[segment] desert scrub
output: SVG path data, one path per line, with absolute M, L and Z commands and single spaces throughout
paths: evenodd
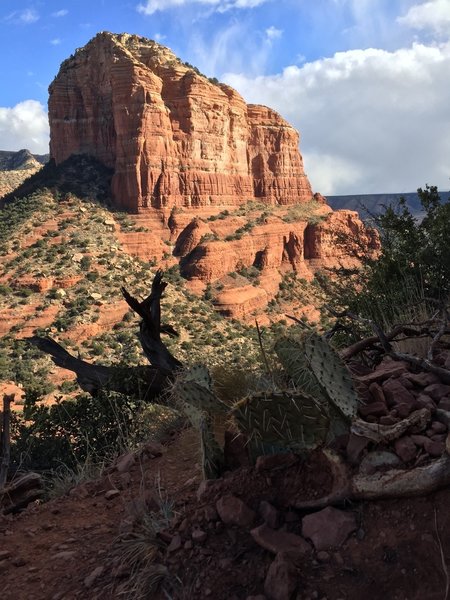
M 54 470 L 63 463 L 70 469 L 90 459 L 97 463 L 107 456 L 115 455 L 135 446 L 148 435 L 148 422 L 141 419 L 145 407 L 143 401 L 120 394 L 102 390 L 94 398 L 86 393 L 69 400 L 61 400 L 50 406 L 38 405 L 35 398 L 26 399 L 23 415 L 15 415 L 12 424 L 12 439 L 11 456 L 13 466 L 21 464 L 21 469 Z M 158 423 L 159 413 L 154 413 L 152 416 L 155 429 Z M 167 425 L 167 408 L 164 412 L 163 425 Z
M 315 214 L 322 206 L 320 203 L 312 199 L 311 201 L 303 203 L 290 206 L 286 214 L 282 218 L 283 221 L 287 223 L 298 221 L 306 221 L 309 223 L 315 218 Z M 322 220 L 322 216 L 317 216 L 318 219 Z
M 0 210 L 0 247 L 3 252 L 7 249 L 7 241 L 11 238 L 11 234 L 15 232 L 30 219 L 30 217 L 39 211 L 43 210 L 42 196 L 43 192 L 38 189 L 36 192 L 7 204 Z M 37 224 L 41 224 L 38 220 Z

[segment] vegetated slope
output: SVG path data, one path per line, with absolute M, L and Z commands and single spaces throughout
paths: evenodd
M 71 193 L 41 189 L 27 196 L 9 201 L 0 213 L 0 290 L 1 380 L 22 384 L 28 389 L 43 393 L 49 392 L 53 386 L 45 382 L 49 372 L 53 385 L 59 386 L 53 394 L 69 393 L 77 387 L 61 381 L 74 377 L 70 372 L 53 372 L 50 361 L 18 340 L 37 332 L 63 342 L 70 351 L 86 359 L 108 364 L 120 362 L 133 365 L 144 360 L 137 339 L 137 321 L 123 299 L 120 287 L 125 286 L 134 296 L 147 297 L 156 267 L 166 268 L 167 292 L 163 302 L 164 318 L 179 331 L 180 337 L 175 341 L 167 340 L 177 357 L 184 362 L 191 363 L 201 359 L 211 364 L 225 361 L 229 364 L 250 364 L 258 352 L 254 328 L 223 317 L 214 310 L 212 304 L 187 290 L 176 261 L 170 254 L 156 264 L 153 260 L 145 261 L 124 251 L 128 237 L 135 241 L 137 227 L 128 215 L 107 210 L 97 199 L 103 192 L 108 173 L 89 171 L 87 163 L 84 170 L 92 176 L 89 182 L 91 194 L 82 198 Z M 164 245 L 169 250 L 171 241 L 167 240 Z M 79 190 L 86 191 L 79 182 Z
M 396 205 L 400 197 L 404 197 L 408 208 L 410 209 L 411 213 L 419 217 L 423 214 L 423 211 L 418 194 L 414 192 L 415 193 L 384 194 L 360 194 L 331 196 L 327 196 L 327 201 L 334 210 L 338 210 L 345 209 L 358 211 L 362 219 L 367 219 L 371 214 L 380 215 L 386 206 Z M 447 201 L 450 197 L 450 192 L 439 192 L 443 201 Z
M 252 322 L 256 315 L 266 323 L 282 318 L 286 311 L 305 311 L 317 319 L 318 313 L 314 306 L 315 288 L 294 271 L 288 259 L 281 269 L 254 267 L 237 253 L 239 244 L 249 248 L 248 238 L 253 231 L 258 231 L 257 243 L 270 244 L 270 232 L 265 232 L 264 227 L 272 228 L 271 220 L 281 223 L 303 222 L 320 223 L 328 213 L 321 203 L 312 202 L 302 205 L 277 209 L 253 204 L 217 213 L 210 211 L 196 218 L 192 233 L 186 225 L 192 220 L 188 210 L 156 211 L 150 216 L 135 216 L 106 210 L 111 172 L 96 161 L 75 155 L 57 168 L 52 161 L 4 199 L 6 207 L 2 212 L 3 283 L 46 291 L 72 285 L 70 277 L 96 277 L 83 270 L 89 261 L 97 262 L 103 240 L 109 239 L 110 259 L 122 248 L 123 254 L 140 259 L 137 263 L 150 263 L 154 266 L 175 268 L 179 260 L 184 271 L 193 263 L 186 255 L 212 240 L 224 245 L 228 262 L 225 270 L 221 260 L 204 264 L 209 270 L 212 283 L 207 285 L 200 280 L 188 282 L 189 288 L 232 316 L 230 302 L 240 307 L 240 315 Z M 4 313 L 3 330 L 22 321 L 23 307 L 14 314 Z M 102 253 L 100 268 L 107 271 L 112 263 Z M 87 255 L 80 268 L 72 255 L 83 253 Z M 78 199 L 85 199 L 83 210 L 70 206 Z M 264 314 L 268 301 L 270 318 Z M 103 230 L 95 223 L 104 220 Z M 35 324 L 30 321 L 27 334 Z M 281 239 L 278 231 L 275 242 Z M 45 187 L 46 192 L 35 192 Z M 83 241 L 77 241 L 77 234 Z
M 9 170 L 21 170 L 40 165 L 41 166 L 47 163 L 49 159 L 49 154 L 40 155 L 31 153 L 28 149 L 23 149 L 18 151 L 8 151 L 0 150 L 0 171 Z

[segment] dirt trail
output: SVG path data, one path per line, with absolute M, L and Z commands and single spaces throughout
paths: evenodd
M 196 494 L 201 480 L 197 436 L 192 430 L 185 430 L 164 448 L 162 456 L 152 458 L 144 454 L 135 462 L 126 454 L 121 474 L 115 468 L 100 479 L 80 485 L 67 495 L 43 504 L 30 507 L 20 515 L 0 520 L 0 575 L 2 600 L 103 600 L 120 597 L 133 600 L 134 594 L 117 595 L 130 573 L 121 564 L 122 548 L 117 537 L 127 529 L 127 519 L 133 511 L 133 503 L 146 492 L 155 493 L 159 480 L 163 496 L 173 499 L 176 517 L 167 535 L 181 538 L 181 544 L 175 552 L 161 551 L 158 562 L 164 561 L 171 573 L 183 580 L 183 590 L 176 598 L 191 599 L 244 600 L 254 597 L 264 600 L 264 581 L 274 555 L 260 547 L 249 533 L 249 528 L 223 525 L 215 512 L 216 500 L 232 492 L 257 513 L 261 500 L 272 501 L 286 522 L 282 530 L 301 535 L 301 514 L 293 517 L 288 508 L 290 494 L 307 487 L 306 494 L 313 495 L 328 485 L 325 471 L 315 468 L 321 461 L 291 466 L 287 470 L 260 475 L 253 469 L 238 469 L 210 486 L 199 501 Z M 297 564 L 295 600 L 445 600 L 445 570 L 450 563 L 450 490 L 446 489 L 426 497 L 349 505 L 341 508 L 355 516 L 358 529 L 339 547 L 320 552 L 311 549 Z

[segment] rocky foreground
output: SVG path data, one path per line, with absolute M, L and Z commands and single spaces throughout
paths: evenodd
M 359 412 L 368 434 L 354 433 L 340 440 L 334 449 L 351 477 L 369 490 L 368 498 L 343 497 L 339 500 L 322 502 L 339 486 L 333 464 L 321 449 L 305 459 L 292 453 L 260 457 L 252 467 L 238 439 L 228 446 L 229 471 L 221 479 L 201 482 L 197 433 L 192 429 L 174 433 L 162 444 L 150 442 L 137 451 L 122 455 L 97 478 L 71 487 L 66 494 L 45 504 L 30 506 L 21 514 L 0 519 L 0 565 L 5 600 L 56 600 L 82 598 L 102 599 L 120 597 L 189 598 L 231 600 L 357 600 L 365 598 L 402 600 L 426 598 L 431 600 L 445 598 L 447 561 L 450 554 L 450 530 L 448 477 L 450 456 L 450 388 L 433 374 L 417 371 L 398 361 L 386 359 L 374 370 L 360 369 L 355 378 L 365 402 Z M 438 485 L 417 497 L 430 468 L 446 461 L 447 483 L 441 491 L 433 491 Z M 397 482 L 417 472 L 416 491 L 389 498 L 385 481 Z M 448 361 L 448 353 L 440 352 L 441 363 Z

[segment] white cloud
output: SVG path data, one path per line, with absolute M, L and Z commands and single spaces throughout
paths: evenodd
M 271 26 L 265 30 L 266 35 L 268 40 L 271 41 L 277 39 L 278 39 L 282 36 L 283 32 L 282 30 L 278 29 L 273 26 Z
M 33 9 L 27 9 L 22 11 L 21 11 L 18 16 L 18 17 L 23 23 L 28 24 L 35 22 L 39 19 L 39 16 L 37 12 Z
M 268 1 L 269 0 L 148 0 L 143 4 L 136 5 L 137 11 L 145 15 L 151 15 L 158 11 L 163 11 L 169 9 L 196 3 L 206 5 L 213 7 L 220 12 L 224 12 L 231 9 L 239 9 L 254 8 Z
M 166 35 L 162 34 L 158 32 L 154 34 L 154 40 L 158 42 L 160 42 L 166 39 Z
M 49 130 L 47 112 L 44 106 L 40 102 L 33 100 L 27 100 L 17 104 L 13 107 L 0 107 L 0 137 L 2 146 L 1 150 L 11 150 L 15 151 L 26 148 L 33 152 L 43 154 L 48 152 Z
M 247 101 L 269 105 L 277 110 L 300 131 L 302 137 L 301 150 L 305 159 L 305 167 L 315 190 L 327 194 L 401 192 L 412 191 L 428 182 L 448 190 L 450 171 L 450 87 L 447 82 L 447 75 L 450 70 L 450 43 L 430 46 L 419 44 L 392 52 L 377 49 L 357 50 L 337 53 L 333 57 L 319 60 L 299 66 L 288 66 L 280 75 L 252 77 L 233 73 L 220 78 L 238 89 Z
M 31 24 L 40 19 L 39 15 L 36 10 L 32 9 L 26 9 L 21 11 L 15 11 L 6 16 L 2 21 L 9 22 L 15 24 Z
M 256 74 L 264 72 L 272 47 L 271 41 L 267 39 L 261 31 L 252 36 L 244 20 L 233 19 L 227 26 L 216 31 L 214 36 L 205 38 L 200 31 L 196 31 L 190 41 L 191 58 L 189 60 L 198 67 L 200 71 L 210 76 L 217 76 L 219 79 L 224 71 L 241 72 L 248 74 Z
M 404 16 L 398 18 L 397 21 L 414 29 L 423 30 L 429 29 L 435 32 L 440 33 L 450 32 L 450 0 L 432 0 L 412 6 Z
M 56 18 L 60 18 L 65 16 L 67 15 L 69 11 L 66 9 L 62 9 L 55 12 L 53 12 L 51 16 Z
M 59 38 L 53 38 L 55 39 L 50 40 L 50 44 L 56 46 L 56 45 L 60 45 L 61 43 L 61 39 Z

